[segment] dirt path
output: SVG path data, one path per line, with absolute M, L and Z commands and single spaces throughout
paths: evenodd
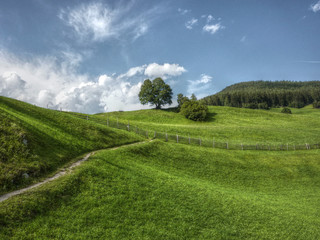
M 68 173 L 74 168 L 78 166 L 85 161 L 87 161 L 91 155 L 92 155 L 97 151 L 92 151 L 94 152 L 89 153 L 83 158 L 75 162 L 71 165 L 68 167 L 64 168 L 53 176 L 46 179 L 40 182 L 29 186 L 0 196 L 0 202 L 4 201 L 11 197 L 21 194 L 29 190 L 40 186 L 46 183 L 54 180 Z M 105 149 L 103 150 L 114 150 L 123 147 L 125 147 L 140 144 L 148 142 L 146 141 L 142 142 L 140 142 L 123 145 L 111 148 Z

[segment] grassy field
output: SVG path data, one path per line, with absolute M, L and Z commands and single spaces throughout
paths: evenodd
M 30 192 L 0 203 L 0 239 L 296 239 L 320 239 L 320 173 L 319 150 L 288 152 L 232 151 L 204 148 L 154 141 L 149 143 L 112 150 L 100 151 L 77 169 L 73 173 Z
M 216 107 L 209 107 L 210 113 L 207 122 L 196 122 L 186 119 L 181 115 L 171 110 L 144 110 L 128 112 L 116 112 L 99 114 L 91 117 L 103 119 L 106 122 L 107 117 L 114 122 L 119 118 L 119 122 L 128 123 L 150 131 L 165 132 L 185 136 L 189 135 L 194 138 L 204 138 L 221 142 L 227 142 L 241 144 L 264 144 L 303 144 L 307 143 L 312 144 L 319 143 L 320 129 L 320 109 L 313 109 L 309 106 L 302 109 L 292 109 L 293 114 L 284 114 L 280 113 L 281 109 L 261 110 L 256 110 L 240 108 L 224 107 Z
M 51 173 L 64 164 L 69 162 L 80 155 L 93 150 L 111 147 L 143 140 L 139 136 L 115 129 L 108 128 L 103 125 L 80 119 L 65 113 L 41 108 L 15 100 L 3 97 L 0 97 L 0 194 L 33 182 L 39 180 L 39 178 Z

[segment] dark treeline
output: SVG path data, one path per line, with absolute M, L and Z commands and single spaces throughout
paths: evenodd
M 320 81 L 299 82 L 289 81 L 252 81 L 250 82 L 244 82 L 232 85 L 226 88 L 217 94 L 206 97 L 202 100 L 208 105 L 227 106 L 260 109 L 268 109 L 271 107 L 291 107 L 300 108 L 310 104 L 312 104 L 316 107 L 320 107 Z

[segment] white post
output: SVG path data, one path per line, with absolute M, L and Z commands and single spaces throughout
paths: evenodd
M 201 147 L 201 138 L 199 138 L 199 144 Z
M 87 114 L 86 119 L 88 120 L 89 119 Z
M 226 148 L 229 149 L 228 142 L 226 144 Z
M 166 142 L 168 142 L 168 135 L 166 131 Z
M 177 139 L 177 143 L 179 143 L 179 137 L 180 136 L 176 135 Z
M 128 131 L 130 131 L 130 124 L 128 120 L 128 127 L 127 125 Z

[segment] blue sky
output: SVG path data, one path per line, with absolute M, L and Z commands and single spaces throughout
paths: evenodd
M 45 107 L 91 113 L 106 111 L 131 110 L 151 107 L 140 105 L 137 96 L 143 80 L 161 77 L 171 86 L 175 94 L 182 93 L 189 96 L 194 93 L 200 98 L 214 93 L 235 82 L 258 80 L 292 80 L 297 81 L 320 80 L 320 0 L 200 0 L 153 1 L 149 0 L 119 1 L 85 1 L 5 0 L 0 2 L 0 95 L 12 97 Z

